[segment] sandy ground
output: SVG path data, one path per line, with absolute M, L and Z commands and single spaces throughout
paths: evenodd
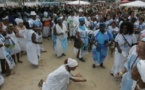
M 74 58 L 75 58 L 75 56 L 73 52 L 73 43 L 69 43 L 69 49 L 65 56 L 60 58 L 58 58 L 54 55 L 52 47 L 52 41 L 50 40 L 44 39 L 43 44 L 44 47 L 47 51 L 47 53 L 42 53 L 39 64 L 40 64 L 38 68 L 33 68 L 31 64 L 28 61 L 26 55 L 21 58 L 21 59 L 23 62 L 22 64 L 18 63 L 14 69 L 15 74 L 8 77 L 5 77 L 5 82 L 1 89 L 2 90 L 41 90 L 40 86 L 39 88 L 38 86 L 38 82 L 42 79 L 46 80 L 47 77 L 49 73 L 53 71 L 61 65 L 62 65 L 65 59 L 69 57 Z M 97 67 L 94 70 L 92 67 L 92 55 L 93 54 L 89 53 L 83 57 L 86 59 L 86 63 L 78 61 L 79 63 L 79 67 L 73 72 L 72 72 L 73 74 L 80 73 L 87 79 L 87 82 L 81 83 L 77 83 L 71 82 L 69 89 L 70 90 L 110 90 L 119 90 L 119 88 L 120 82 L 116 81 L 110 74 L 110 70 L 112 66 L 113 62 L 113 58 L 112 58 L 109 56 L 108 55 L 106 62 L 105 60 L 104 64 L 106 68 L 104 69 Z

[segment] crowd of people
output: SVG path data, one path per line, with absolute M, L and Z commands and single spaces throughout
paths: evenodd
M 43 39 L 52 40 L 52 48 L 57 58 L 62 56 L 66 56 L 69 47 L 68 43 L 74 43 L 74 53 L 77 59 L 85 63 L 83 56 L 89 52 L 92 53 L 92 68 L 99 66 L 105 70 L 104 62 L 109 52 L 112 57 L 114 57 L 114 63 L 110 72 L 113 77 L 117 80 L 121 81 L 120 90 L 145 90 L 145 27 L 145 21 L 144 23 L 145 15 L 145 9 L 141 8 L 129 8 L 123 7 L 119 8 L 114 4 L 98 4 L 90 6 L 53 6 L 43 7 L 39 6 L 31 7 L 1 7 L 0 11 L 1 15 L 0 30 L 0 60 L 1 64 L 0 85 L 2 85 L 4 81 L 3 75 L 8 76 L 14 74 L 13 69 L 17 62 L 20 63 L 24 63 L 20 60 L 21 56 L 26 54 L 29 61 L 34 67 L 38 68 L 39 64 L 39 57 L 41 57 L 41 53 L 46 51 L 43 46 Z M 72 75 L 70 71 L 75 70 L 79 63 L 74 59 L 68 58 L 63 65 L 53 72 L 48 75 L 46 82 L 43 80 L 40 81 L 39 86 L 42 86 L 42 90 L 67 90 L 68 85 L 70 80 L 78 82 L 83 82 L 87 79 L 77 79 L 82 75 Z

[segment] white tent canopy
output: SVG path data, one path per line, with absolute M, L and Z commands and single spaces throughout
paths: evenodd
M 41 5 L 41 3 L 39 2 L 25 2 L 24 5 L 27 6 L 34 6 Z
M 71 2 L 66 2 L 66 4 L 76 5 L 80 5 L 78 4 L 83 5 L 89 5 L 90 3 L 86 1 L 69 1 Z
M 141 1 L 135 1 L 131 2 L 119 5 L 121 6 L 134 7 L 145 7 L 145 2 Z

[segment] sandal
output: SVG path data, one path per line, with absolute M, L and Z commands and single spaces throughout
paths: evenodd
M 41 79 L 38 85 L 40 87 L 42 87 L 42 85 L 44 81 L 45 80 Z

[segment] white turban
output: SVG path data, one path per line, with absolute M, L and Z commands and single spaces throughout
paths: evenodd
M 15 21 L 17 24 L 18 26 L 19 23 L 23 23 L 23 20 L 19 18 L 16 18 Z
M 8 19 L 8 16 L 5 16 L 5 17 L 1 19 L 4 20 Z
M 42 14 L 46 17 L 48 16 L 48 13 L 46 11 Z
M 70 67 L 74 67 L 78 66 L 78 64 L 77 60 L 70 58 L 68 58 L 67 65 Z
M 31 15 L 37 15 L 35 11 L 31 11 L 30 14 Z
M 145 60 L 140 60 L 137 64 L 137 68 L 143 82 L 145 83 Z
M 82 12 L 83 12 L 83 9 L 81 8 L 77 11 Z

